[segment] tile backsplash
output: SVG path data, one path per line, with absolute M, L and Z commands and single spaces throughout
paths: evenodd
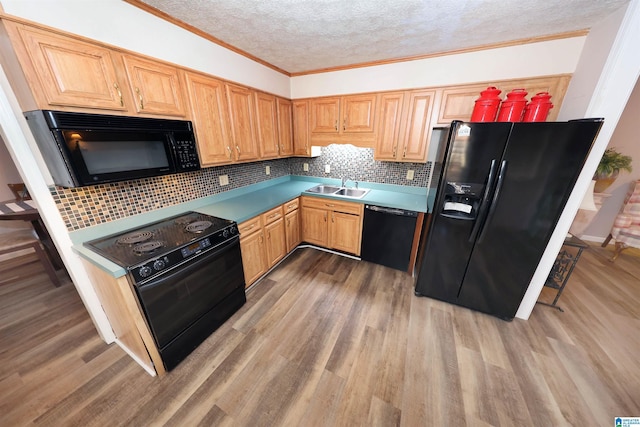
M 331 145 L 322 148 L 320 156 L 313 158 L 294 158 L 262 161 L 258 162 L 207 168 L 193 172 L 108 184 L 77 188 L 54 187 L 51 191 L 58 208 L 69 231 L 71 231 L 185 202 L 291 174 L 296 175 L 339 179 L 344 177 L 361 182 L 367 182 L 427 187 L 431 163 L 407 163 L 381 162 L 373 160 L 373 149 L 360 148 L 349 145 Z M 229 185 L 221 186 L 218 177 L 222 175 L 228 175 Z M 406 180 L 407 170 L 414 170 L 414 180 Z M 325 174 L 325 165 L 329 165 L 330 172 Z M 266 166 L 270 166 L 270 174 L 266 175 Z M 309 165 L 308 171 L 304 171 L 304 163 Z

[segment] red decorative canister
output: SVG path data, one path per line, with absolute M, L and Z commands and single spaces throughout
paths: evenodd
M 506 99 L 502 102 L 496 121 L 501 122 L 521 122 L 525 107 L 527 103 L 526 97 L 527 93 L 525 89 L 514 89 L 506 95 Z
M 524 112 L 522 122 L 541 122 L 546 121 L 549 111 L 554 105 L 550 102 L 551 95 L 547 92 L 540 92 L 533 96 L 530 101 L 526 106 Z
M 475 122 L 494 122 L 496 117 L 501 100 L 499 95 L 502 91 L 494 87 L 489 87 L 480 93 L 480 97 L 475 101 L 475 105 L 471 117 L 470 121 Z

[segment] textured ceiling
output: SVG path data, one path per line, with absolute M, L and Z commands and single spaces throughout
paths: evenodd
M 384 60 L 426 55 L 587 29 L 628 2 L 629 0 L 351 0 L 132 0 L 133 4 L 144 3 L 261 60 L 289 73 L 296 73 Z

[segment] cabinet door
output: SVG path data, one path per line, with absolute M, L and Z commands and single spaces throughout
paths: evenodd
M 277 112 L 277 104 L 275 96 L 259 92 L 255 92 L 256 117 L 257 135 L 260 156 L 262 159 L 275 158 L 279 155 L 278 131 Z
M 337 134 L 340 130 L 339 125 L 339 119 L 340 97 L 333 97 L 331 98 L 320 98 L 311 100 L 311 133 L 333 133 Z
M 399 149 L 402 148 L 402 154 L 399 153 L 399 160 L 422 162 L 426 160 L 428 139 L 430 135 L 430 120 L 434 97 L 434 91 L 411 91 L 408 96 L 408 101 L 403 120 L 403 130 Z
M 278 98 L 277 103 L 278 131 L 279 152 L 281 157 L 288 157 L 294 155 L 293 140 L 292 107 L 292 102 L 286 99 Z
M 369 94 L 367 95 L 357 95 L 342 97 L 341 123 L 340 124 L 342 133 L 374 133 L 376 94 Z
M 266 241 L 267 263 L 267 268 L 270 268 L 283 258 L 287 252 L 286 248 L 285 225 L 284 219 L 281 218 L 263 227 Z
M 309 139 L 309 103 L 306 99 L 302 101 L 293 101 L 293 133 L 294 155 L 299 156 L 310 156 Z
M 209 166 L 233 162 L 231 147 L 229 145 L 230 135 L 225 92 L 223 82 L 212 78 L 188 72 L 187 78 L 189 97 L 200 157 L 202 166 Z
M 385 93 L 380 96 L 378 124 L 377 141 L 373 157 L 377 160 L 395 160 L 398 153 L 399 136 L 401 124 L 401 116 L 404 97 L 404 92 L 398 92 L 394 93 Z
M 256 141 L 256 125 L 252 92 L 246 88 L 229 84 L 226 84 L 230 121 L 231 125 L 232 147 L 236 152 L 236 159 L 240 161 L 256 160 L 258 157 L 258 153 Z
M 357 255 L 361 254 L 360 253 L 361 231 L 362 227 L 361 217 L 357 215 L 348 214 L 334 211 L 330 213 L 331 217 L 331 223 L 329 227 L 329 247 L 335 249 Z
M 240 242 L 243 266 L 245 278 L 245 286 L 247 287 L 260 277 L 268 269 L 267 264 L 264 234 L 262 229 L 247 236 L 241 237 Z
M 286 214 L 285 219 L 286 248 L 287 253 L 291 252 L 295 247 L 299 245 L 301 241 L 300 232 L 300 225 L 299 210 L 296 209 Z
M 127 110 L 122 91 L 127 89 L 118 79 L 114 61 L 113 52 L 105 48 L 66 37 L 6 21 L 5 24 L 11 38 L 21 39 L 25 50 L 16 48 L 16 52 L 31 85 L 40 82 L 42 89 L 31 87 L 42 109 L 63 106 L 122 111 Z
M 130 87 L 134 97 L 136 112 L 143 114 L 153 114 L 186 117 L 186 112 L 184 93 L 180 79 L 179 70 L 173 66 L 128 55 L 123 55 L 123 59 L 129 80 Z
M 302 207 L 302 240 L 314 244 L 324 247 L 327 247 L 328 241 L 328 211 L 309 207 Z

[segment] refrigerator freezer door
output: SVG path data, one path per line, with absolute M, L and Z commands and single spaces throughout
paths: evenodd
M 506 319 L 513 318 L 535 271 L 601 125 L 600 120 L 586 121 L 563 123 L 555 122 L 527 123 L 515 124 L 505 150 L 503 159 L 507 166 L 503 185 L 492 207 L 494 211 L 488 218 L 473 249 L 462 285 L 457 303 L 481 311 Z
M 416 294 L 453 302 L 457 300 L 458 294 L 474 244 L 472 234 L 478 231 L 479 222 L 483 220 L 482 209 L 487 184 L 492 187 L 492 182 L 487 182 L 492 168 L 502 156 L 512 125 L 508 123 L 468 123 L 454 122 L 450 130 L 445 159 L 445 168 L 439 184 L 426 244 L 423 253 L 415 289 Z

